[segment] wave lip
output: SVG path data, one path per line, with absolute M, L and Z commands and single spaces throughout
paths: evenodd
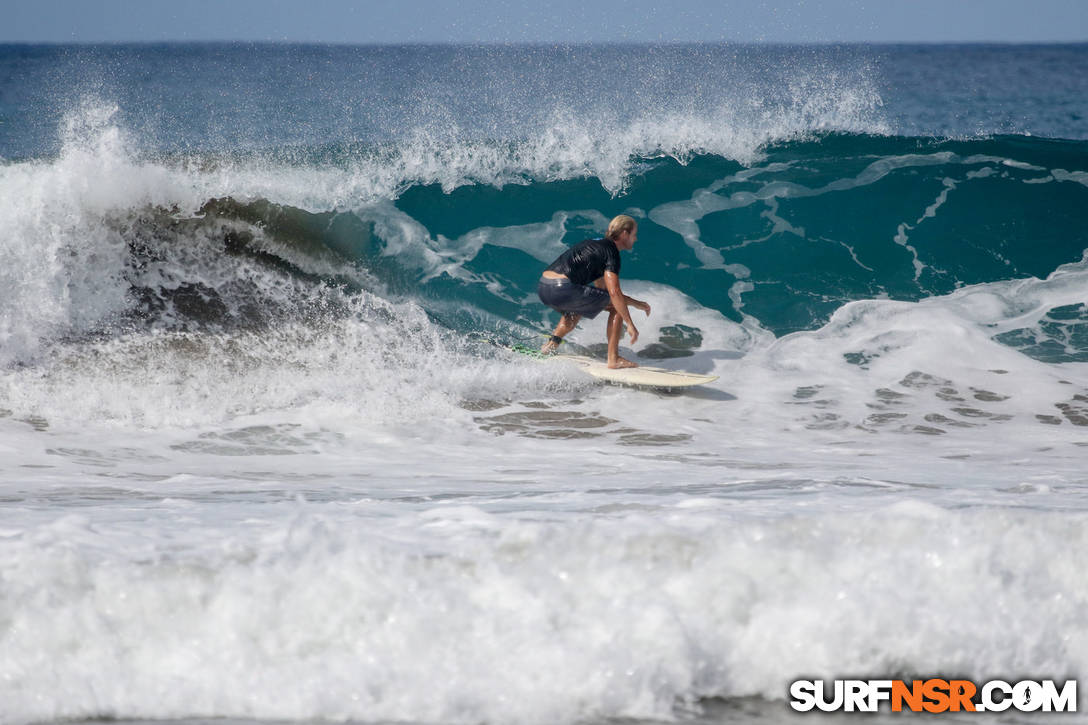
M 614 195 L 623 190 L 644 159 L 660 156 L 688 159 L 694 154 L 711 153 L 747 160 L 757 158 L 762 143 L 851 115 L 834 102 L 785 101 L 789 113 L 769 126 L 724 107 L 708 115 L 681 111 L 631 117 L 617 131 L 614 120 L 597 115 L 556 112 L 529 138 L 481 138 L 477 132 L 443 124 L 414 125 L 400 139 L 362 146 L 349 144 L 319 162 L 298 148 L 258 154 L 166 155 L 145 151 L 146 139 L 124 125 L 125 112 L 116 104 L 85 96 L 58 123 L 59 153 L 56 158 L 0 165 L 0 223 L 6 228 L 11 261 L 1 270 L 0 327 L 6 361 L 31 359 L 40 352 L 43 340 L 81 332 L 124 315 L 133 305 L 125 283 L 132 267 L 126 262 L 133 238 L 155 233 L 130 228 L 149 209 L 197 215 L 210 199 L 232 197 L 246 203 L 263 200 L 317 214 L 366 209 L 393 201 L 409 189 L 437 183 L 445 193 L 466 186 L 500 187 L 590 178 Z

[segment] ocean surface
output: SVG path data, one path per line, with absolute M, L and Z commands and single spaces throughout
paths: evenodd
M 795 679 L 881 678 L 1076 679 L 1088 670 L 1088 46 L 440 46 L 188 45 L 0 46 L 0 724 L 106 720 L 491 724 L 792 722 L 787 686 Z M 639 218 L 639 242 L 623 259 L 623 290 L 653 306 L 627 356 L 642 363 L 720 375 L 714 384 L 679 395 L 596 384 L 571 367 L 510 354 L 511 343 L 539 344 L 558 319 L 534 295 L 540 271 L 569 245 L 600 233 L 618 212 Z M 570 340 L 600 355 L 604 317 L 581 324 Z M 1024 722 L 1038 715 L 944 717 L 945 722 Z

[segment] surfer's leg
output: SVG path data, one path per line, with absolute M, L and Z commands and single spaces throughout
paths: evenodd
M 608 341 L 607 364 L 610 369 L 636 367 L 639 365 L 618 355 L 619 340 L 624 326 L 623 320 L 613 308 L 609 307 L 609 316 L 607 324 Z
M 562 339 L 574 329 L 581 317 L 580 315 L 569 313 L 563 313 L 559 322 L 553 332 L 553 338 L 558 338 Z M 547 354 L 555 351 L 559 344 L 550 338 L 541 348 L 541 353 Z

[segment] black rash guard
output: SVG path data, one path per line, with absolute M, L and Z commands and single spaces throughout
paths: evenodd
M 585 240 L 570 248 L 550 265 L 547 270 L 564 275 L 573 283 L 583 285 L 591 285 L 607 271 L 611 271 L 619 275 L 621 262 L 618 248 L 612 240 L 606 238 Z

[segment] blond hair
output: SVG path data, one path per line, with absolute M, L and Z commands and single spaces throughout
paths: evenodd
M 630 216 L 621 214 L 612 219 L 608 227 L 606 237 L 613 240 L 619 237 L 624 231 L 634 230 L 637 226 L 637 221 Z

